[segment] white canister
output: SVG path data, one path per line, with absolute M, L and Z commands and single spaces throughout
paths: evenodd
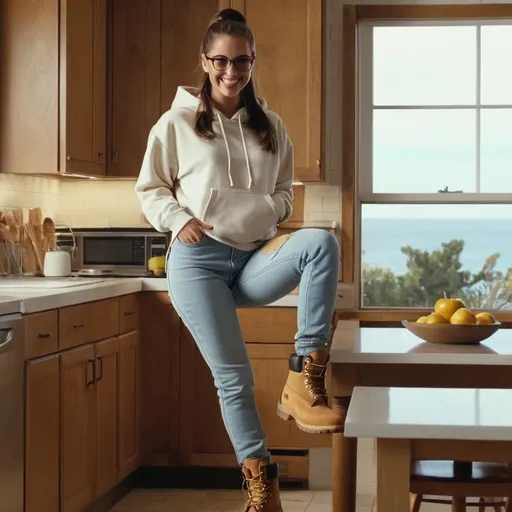
M 69 253 L 65 251 L 61 250 L 56 250 L 54 251 L 50 251 L 45 253 L 44 264 L 44 275 L 47 277 L 63 277 L 71 275 L 71 258 Z

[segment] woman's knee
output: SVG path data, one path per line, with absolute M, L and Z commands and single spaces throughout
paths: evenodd
M 338 259 L 340 255 L 340 247 L 337 238 L 328 230 L 316 228 L 310 228 L 297 231 L 293 236 L 298 237 L 302 240 L 305 247 L 311 252 L 326 253 L 335 258 Z
M 218 390 L 218 394 L 224 398 L 246 395 L 254 395 L 254 377 L 252 369 L 250 365 L 238 365 L 221 369 L 217 368 L 216 374 L 214 378 L 215 385 Z

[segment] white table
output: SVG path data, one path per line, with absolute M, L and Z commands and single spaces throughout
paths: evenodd
M 470 346 L 441 345 L 425 343 L 404 328 L 359 328 L 358 322 L 340 322 L 334 336 L 330 359 L 332 379 L 331 384 L 331 394 L 333 398 L 333 407 L 341 416 L 346 416 L 354 386 L 401 387 L 481 389 L 497 388 L 512 389 L 512 330 L 502 329 L 482 344 Z M 333 501 L 333 512 L 355 512 L 357 461 L 357 439 L 348 437 L 343 434 L 333 434 L 333 472 L 332 479 Z M 418 394 L 418 405 L 422 405 Z
M 368 437 L 377 439 L 377 507 L 380 512 L 409 512 L 410 469 L 412 460 L 444 460 L 496 462 L 512 462 L 512 389 L 467 389 L 355 387 L 345 423 L 345 437 Z

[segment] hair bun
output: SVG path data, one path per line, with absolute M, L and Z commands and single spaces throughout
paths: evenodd
M 216 15 L 212 21 L 213 23 L 218 22 L 231 21 L 240 23 L 246 26 L 246 20 L 243 14 L 239 11 L 231 8 L 227 8 L 222 10 Z

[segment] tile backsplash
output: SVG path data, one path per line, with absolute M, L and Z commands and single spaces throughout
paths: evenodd
M 6 207 L 15 206 L 33 207 L 40 206 L 45 216 L 50 216 L 58 223 L 62 223 L 77 227 L 146 227 L 134 189 L 134 180 L 118 181 L 78 180 L 62 181 L 54 179 L 5 174 L 0 174 L 0 206 Z M 306 186 L 305 201 L 305 221 L 340 221 L 341 203 L 340 188 L 336 186 L 311 184 Z

